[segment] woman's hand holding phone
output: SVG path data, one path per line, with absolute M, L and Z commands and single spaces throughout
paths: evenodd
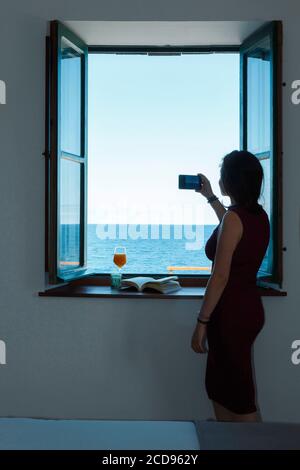
M 212 188 L 210 182 L 206 176 L 200 173 L 196 174 L 199 176 L 201 176 L 202 184 L 200 189 L 195 189 L 195 191 L 201 194 L 205 197 L 208 198 L 212 196 L 213 194 Z

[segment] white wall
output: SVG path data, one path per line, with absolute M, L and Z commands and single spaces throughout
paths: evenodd
M 47 29 L 47 21 L 52 19 L 69 20 L 263 20 L 282 19 L 284 26 L 284 79 L 288 85 L 284 90 L 284 161 L 283 172 L 284 194 L 284 243 L 287 247 L 284 257 L 284 288 L 289 292 L 286 298 L 263 298 L 266 314 L 266 326 L 256 341 L 255 354 L 259 404 L 265 421 L 300 421 L 300 366 L 293 366 L 290 360 L 292 340 L 300 338 L 300 314 L 297 305 L 300 273 L 299 222 L 299 177 L 300 171 L 299 144 L 300 107 L 292 105 L 289 98 L 291 81 L 300 78 L 300 62 L 299 57 L 300 31 L 299 24 L 300 8 L 296 1 L 264 0 L 243 1 L 239 0 L 181 1 L 176 0 L 86 1 L 35 0 L 19 1 L 11 0 L 0 5 L 0 78 L 7 83 L 7 104 L 0 106 L 0 186 L 1 222 L 0 255 L 2 272 L 0 287 L 0 338 L 6 342 L 7 364 L 0 367 L 0 416 L 123 419 L 204 419 L 213 415 L 204 387 L 205 356 L 196 355 L 189 346 L 200 301 L 184 300 L 41 298 L 36 293 L 44 288 L 44 163 L 42 155 L 44 148 L 44 39 Z

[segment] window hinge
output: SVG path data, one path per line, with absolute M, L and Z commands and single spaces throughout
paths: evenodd
M 41 154 L 47 159 L 49 159 L 50 156 L 48 152 L 46 151 L 45 151 Z

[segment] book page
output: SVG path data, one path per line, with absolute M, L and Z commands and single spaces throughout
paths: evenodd
M 181 288 L 181 286 L 179 283 L 179 282 L 173 280 L 168 283 L 156 284 L 158 283 L 147 283 L 142 286 L 142 290 L 149 288 L 157 291 L 162 293 L 166 293 L 170 292 L 175 291 Z
M 173 281 L 179 277 L 177 276 L 170 276 L 159 279 L 154 279 L 153 277 L 147 276 L 137 276 L 132 278 L 124 279 L 122 281 L 121 286 L 136 286 L 139 291 L 146 286 L 151 283 L 153 285 L 161 285 L 166 284 Z
M 148 282 L 160 284 L 168 283 L 169 281 L 178 279 L 178 276 L 167 276 L 169 277 L 165 277 L 160 279 L 154 279 Z
M 122 284 L 120 284 L 124 286 L 127 285 L 131 285 L 136 286 L 139 290 L 145 283 L 149 282 L 153 282 L 155 278 L 142 276 L 138 276 L 136 277 L 130 278 L 122 280 Z

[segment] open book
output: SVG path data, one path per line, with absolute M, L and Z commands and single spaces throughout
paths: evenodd
M 158 279 L 153 278 L 151 277 L 137 276 L 132 278 L 122 279 L 120 289 L 121 290 L 132 287 L 136 288 L 140 293 L 146 288 L 154 289 L 162 293 L 168 293 L 176 291 L 181 288 L 179 282 L 175 280 L 178 279 L 178 276 L 170 276 Z

